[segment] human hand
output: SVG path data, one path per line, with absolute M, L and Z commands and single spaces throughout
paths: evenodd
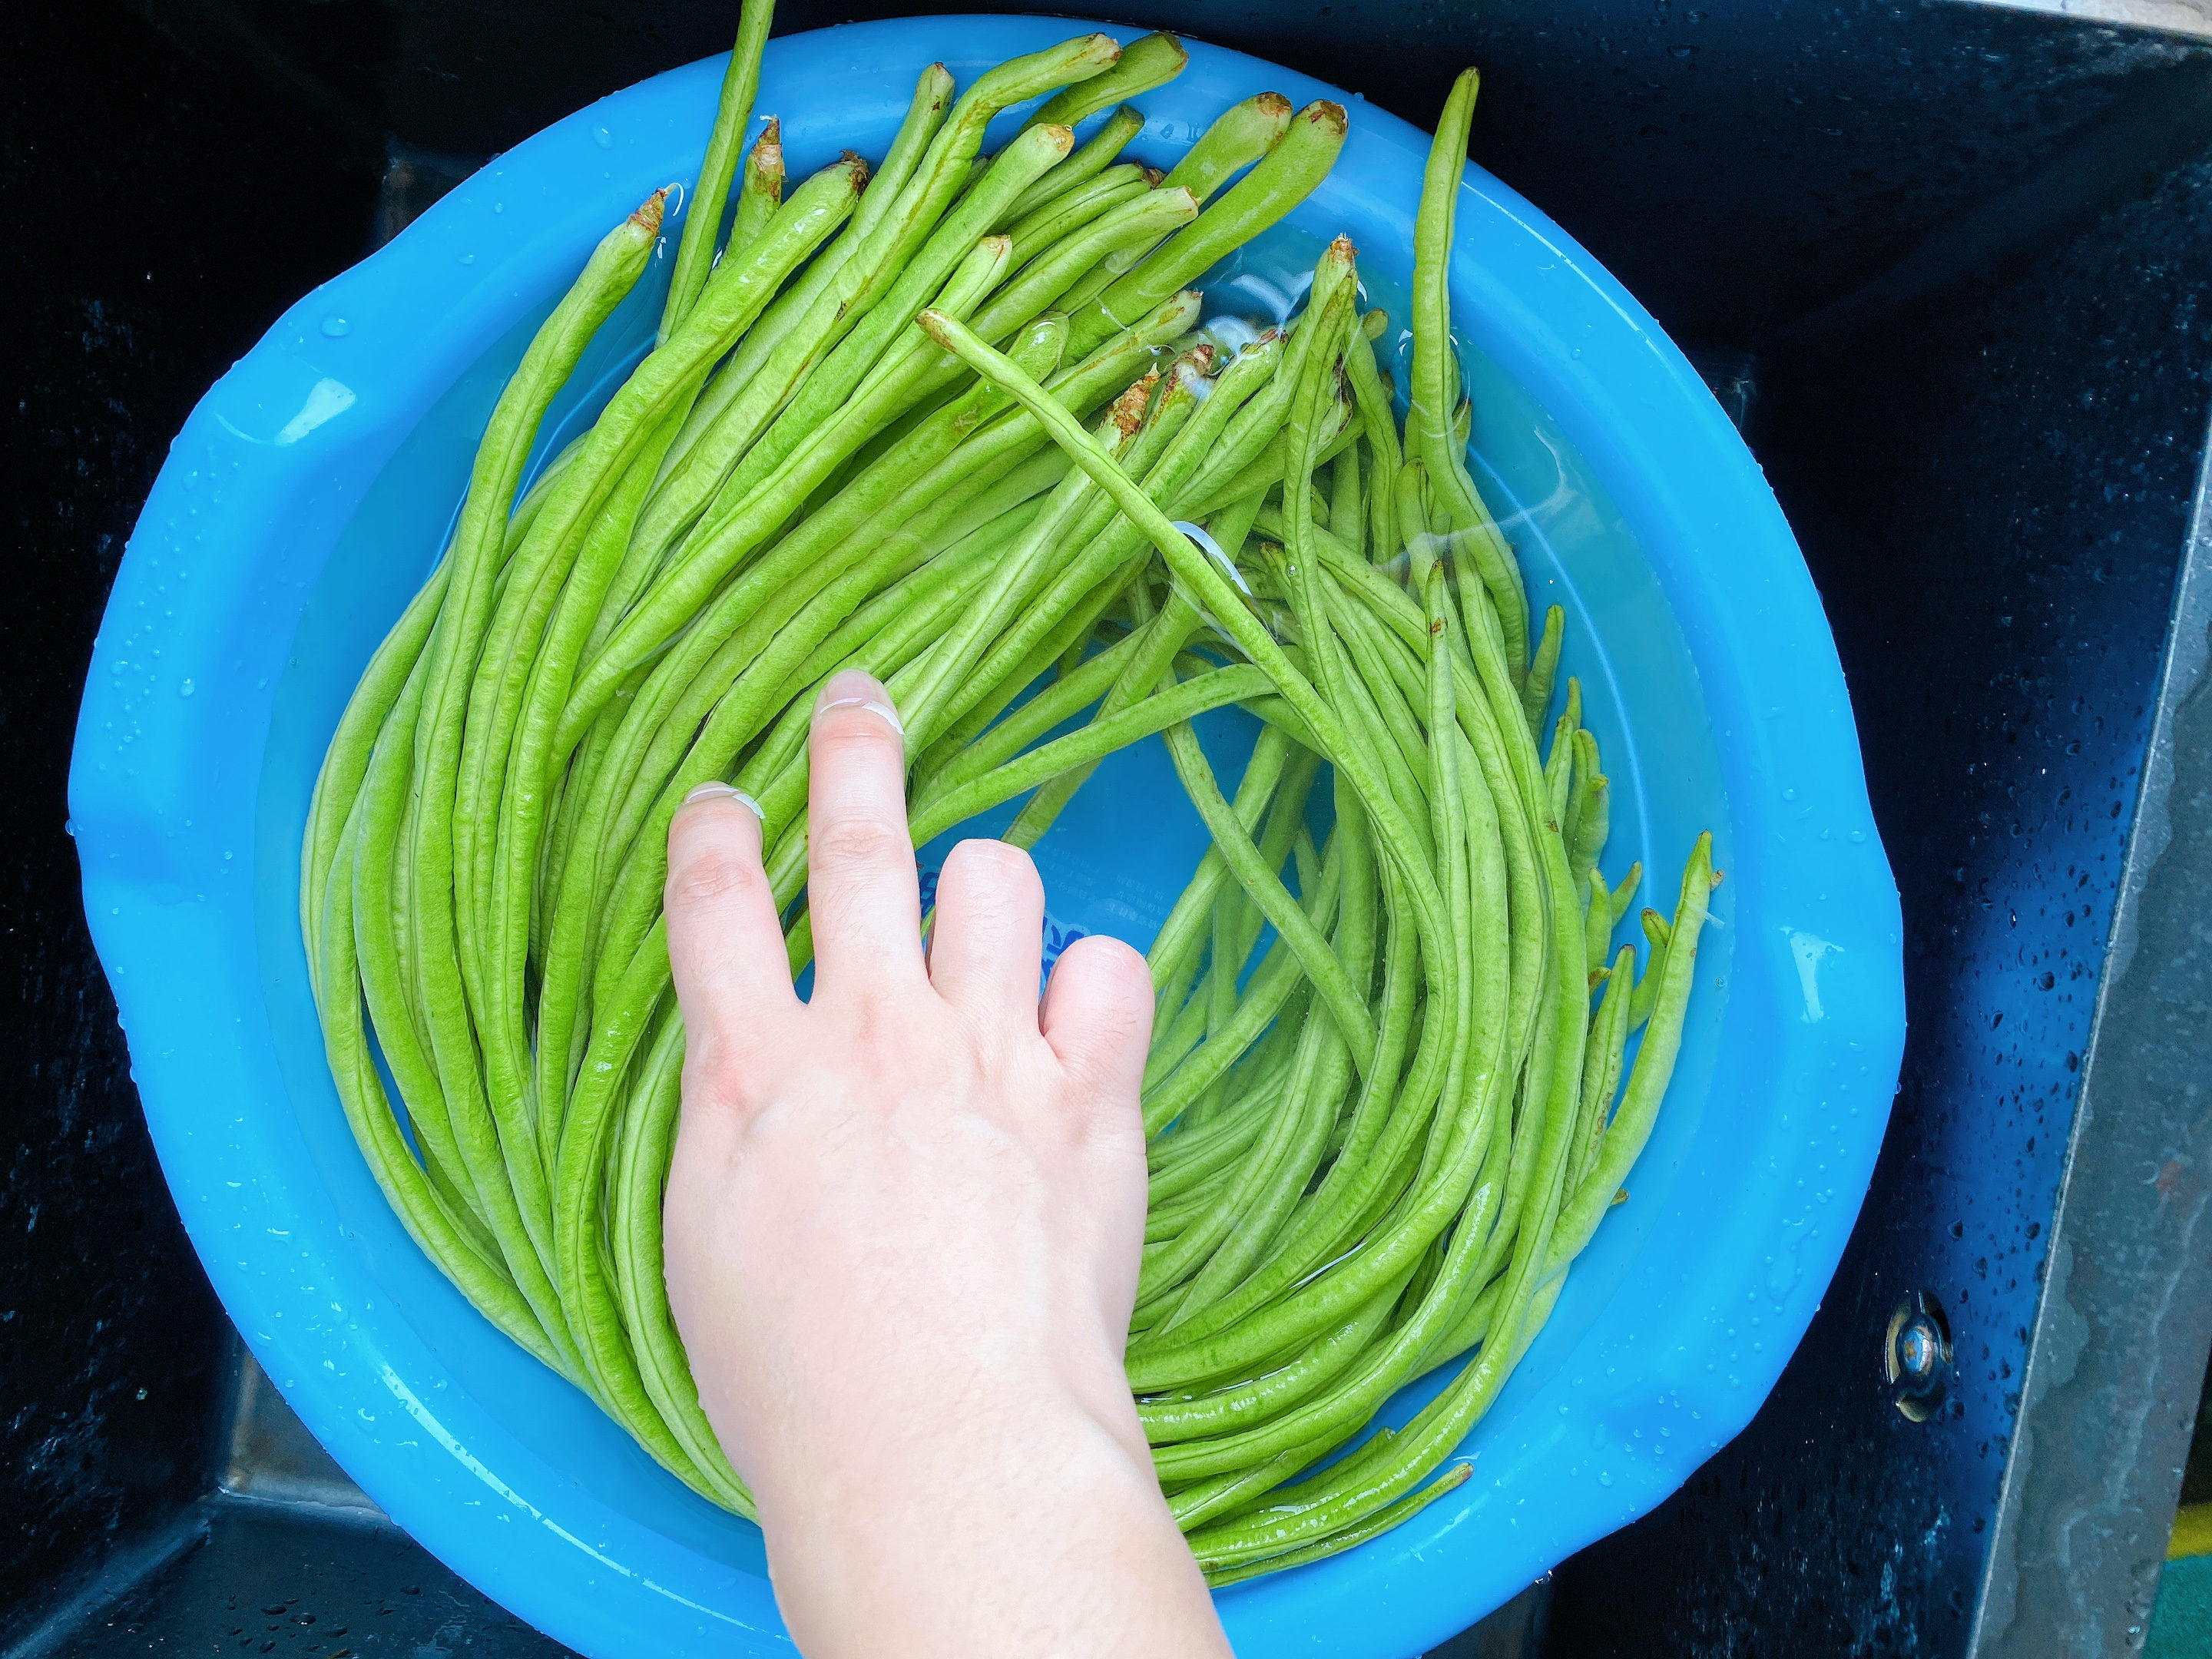
M 760 821 L 734 790 L 697 791 L 671 826 L 666 912 L 673 976 L 687 1031 L 682 1119 L 665 1202 L 667 1287 L 708 1419 L 758 1502 L 780 1605 L 811 1659 L 845 1655 L 1226 1654 L 1203 1583 L 1161 1497 L 1121 1368 L 1146 1219 L 1146 1163 L 1138 1099 L 1152 1018 L 1152 983 L 1141 957 L 1117 940 L 1086 938 L 1064 953 L 1039 1006 L 1042 888 L 1027 854 L 995 841 L 963 842 L 945 863 L 927 957 L 905 810 L 903 741 L 885 690 L 866 674 L 842 673 L 822 690 L 811 740 L 810 901 L 817 953 L 812 1000 L 798 1000 L 762 860 Z

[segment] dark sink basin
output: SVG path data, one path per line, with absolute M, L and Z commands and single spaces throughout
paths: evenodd
M 1461 64 L 1485 70 L 1473 153 L 1579 238 L 1692 354 L 1768 471 L 1822 592 L 1851 685 L 1874 802 L 1905 901 L 1911 1036 L 1882 1164 L 1827 1304 L 1760 1418 L 1656 1514 L 1594 1547 L 1452 1653 L 1984 1656 L 2140 1650 L 2212 1336 L 2211 1103 L 2212 710 L 2203 687 L 2212 593 L 2212 523 L 2202 513 L 2212 354 L 2212 45 L 2185 35 L 1945 0 L 1800 7 L 1661 0 L 1469 9 L 1349 0 L 1237 8 L 1194 0 L 1114 10 L 1130 23 L 1176 27 L 1323 76 L 1425 127 Z M 601 93 L 726 46 L 732 7 L 681 3 L 92 0 L 14 17 L 6 256 L 18 264 L 7 458 L 18 601 L 0 612 L 0 739 L 17 792 L 0 826 L 0 957 L 9 969 L 0 1048 L 16 1085 L 0 1250 L 0 1653 L 550 1651 L 362 1507 L 258 1395 L 168 1207 L 83 931 L 62 781 L 93 626 L 157 453 L 202 388 L 288 304 L 501 148 Z M 779 12 L 781 30 L 873 15 L 799 3 Z

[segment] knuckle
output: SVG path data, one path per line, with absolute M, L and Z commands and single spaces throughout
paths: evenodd
M 671 865 L 665 891 L 665 904 L 672 911 L 713 904 L 749 893 L 766 878 L 758 860 L 720 837 L 685 848 L 680 857 Z
M 1088 935 L 1070 944 L 1061 959 L 1075 957 L 1083 972 L 1097 980 L 1114 1004 L 1124 1010 L 1134 1008 L 1149 1012 L 1153 994 L 1151 969 L 1145 957 L 1125 941 L 1108 935 Z
M 1076 1018 L 1064 1018 L 1056 1024 L 1054 1042 L 1065 1059 L 1085 1071 L 1116 1070 L 1133 1056 L 1140 1056 L 1149 1041 L 1152 1016 L 1152 978 L 1144 957 L 1124 942 L 1103 936 L 1090 936 L 1070 945 L 1055 967 L 1055 978 L 1070 977 L 1057 988 L 1072 996 L 1063 1008 Z
M 843 817 L 822 827 L 810 842 L 813 862 L 818 866 L 847 868 L 887 865 L 901 859 L 911 862 L 911 847 L 903 831 L 879 820 L 865 817 Z
M 1092 1060 L 1103 1061 L 1115 1059 L 1130 1048 L 1142 1045 L 1146 1036 L 1146 1022 L 1139 1012 L 1126 1006 L 1109 1006 L 1094 1011 L 1079 1045 Z
M 902 756 L 903 744 L 878 715 L 863 708 L 849 708 L 833 710 L 821 718 L 812 729 L 811 742 L 819 758 L 835 762 L 847 756 L 865 758 L 884 754 Z
M 1010 916 L 1042 909 L 1043 884 L 1028 852 L 993 839 L 972 839 L 957 843 L 947 857 L 940 878 L 940 907 L 949 906 L 973 916 Z
M 970 837 L 956 843 L 947 860 L 971 863 L 1006 874 L 1036 875 L 1034 861 L 1028 851 L 1004 841 L 986 837 Z
M 683 1071 L 683 1097 L 685 1103 L 713 1109 L 738 1108 L 744 1103 L 761 1057 L 757 1045 L 717 1024 L 689 1033 Z

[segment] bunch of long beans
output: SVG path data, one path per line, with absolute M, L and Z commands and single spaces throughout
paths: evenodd
M 1174 37 L 1081 37 L 989 71 L 963 94 L 933 64 L 879 166 L 848 155 L 787 191 L 775 122 L 744 150 L 769 7 L 748 0 L 655 344 L 599 417 L 516 497 L 544 416 L 594 331 L 647 268 L 660 232 L 661 194 L 609 234 L 532 343 L 491 416 L 446 556 L 371 661 L 332 740 L 307 825 L 301 916 L 332 1071 L 363 1153 L 410 1233 L 476 1305 L 708 1498 L 750 1516 L 752 1504 L 703 1417 L 664 1293 L 659 1213 L 684 1051 L 660 912 L 668 821 L 696 784 L 726 778 L 757 797 L 795 973 L 811 956 L 804 892 L 807 709 L 830 673 L 864 665 L 890 686 L 908 727 L 915 844 L 1023 795 L 1007 838 L 1034 844 L 1106 754 L 1158 733 L 1213 842 L 1151 949 L 1160 1008 L 1144 1093 L 1152 1195 L 1127 1367 L 1170 1503 L 1215 1583 L 1319 1558 L 1395 1525 L 1466 1474 L 1432 1480 L 1532 1340 L 1648 1135 L 1675 1055 L 1712 871 L 1701 838 L 1671 919 L 1645 909 L 1646 961 L 1610 945 L 1639 879 L 1602 876 L 1608 787 L 1572 681 L 1544 753 L 1563 616 L 1553 607 L 1534 642 L 1514 558 L 1469 477 L 1444 276 L 1475 80 L 1462 76 L 1436 138 L 1417 228 L 1411 377 L 1402 429 L 1345 241 L 1322 255 L 1304 313 L 1251 339 L 1202 330 L 1192 280 L 1289 211 L 1326 175 L 1346 131 L 1344 109 L 1263 94 L 1227 111 L 1166 177 L 1118 159 L 1144 117 L 1127 105 L 1183 66 Z M 1233 794 L 1217 780 L 1190 722 L 1233 703 L 1263 724 Z M 1464 1359 L 1429 1407 L 1332 1462 L 1402 1383 Z M 1052 93 L 1018 137 L 986 161 L 983 129 L 999 112 Z

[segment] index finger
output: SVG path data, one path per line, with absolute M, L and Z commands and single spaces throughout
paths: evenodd
M 694 790 L 673 818 L 669 833 L 669 867 L 664 901 L 672 980 L 687 1028 L 695 1034 L 721 1031 L 730 1021 L 767 1018 L 797 1005 L 773 894 L 763 866 L 760 809 L 751 798 L 725 784 L 708 784 Z

